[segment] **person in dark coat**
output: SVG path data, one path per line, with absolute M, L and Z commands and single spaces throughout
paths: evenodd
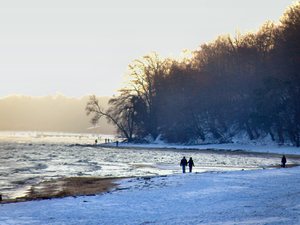
M 190 174 L 192 171 L 192 167 L 194 167 L 194 163 L 192 158 L 191 156 L 188 162 L 189 170 Z
M 283 155 L 281 161 L 282 165 L 280 166 L 285 167 L 285 165 L 287 161 L 285 155 Z
M 187 165 L 187 161 L 185 157 L 183 157 L 180 163 L 180 166 L 182 166 L 182 170 L 184 174 L 185 172 L 185 168 Z

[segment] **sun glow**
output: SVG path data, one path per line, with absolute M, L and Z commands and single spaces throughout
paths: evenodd
M 192 0 L 188 2 L 173 0 L 145 2 L 134 0 L 124 2 L 108 1 L 96 1 L 87 3 L 79 1 L 63 0 L 64 1 L 39 2 L 35 4 L 18 1 L 18 5 L 9 1 L 1 1 L 0 6 L 0 34 L 1 38 L 0 47 L 0 83 L 3 84 L 0 91 L 0 96 L 7 96 L 13 93 L 36 96 L 51 95 L 59 91 L 65 95 L 78 97 L 91 93 L 98 95 L 114 95 L 118 89 L 122 88 L 122 79 L 128 65 L 134 60 L 155 51 L 161 56 L 175 59 L 181 61 L 190 59 L 192 51 L 197 49 L 201 44 L 206 43 L 225 33 L 235 34 L 236 30 L 244 31 L 258 29 L 266 20 L 278 21 L 284 10 L 295 1 L 268 0 L 262 1 L 256 0 L 247 2 L 238 0 L 214 1 L 200 1 Z

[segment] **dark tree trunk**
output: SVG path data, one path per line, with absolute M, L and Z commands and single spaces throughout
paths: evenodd
M 248 120 L 246 123 L 245 121 L 246 130 L 251 141 L 252 140 L 254 139 L 254 136 L 249 124 Z
M 278 139 L 279 144 L 284 144 L 284 140 L 283 131 L 281 125 L 278 124 L 277 127 L 277 132 L 278 138 L 279 140 Z

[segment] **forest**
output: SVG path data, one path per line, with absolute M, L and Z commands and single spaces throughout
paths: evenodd
M 120 94 L 109 100 L 110 106 L 108 110 L 103 110 L 96 97 L 91 95 L 86 107 L 87 114 L 92 116 L 91 123 L 96 124 L 101 117 L 106 117 L 108 121 L 115 125 L 119 133 L 129 141 L 145 141 L 154 140 L 158 137 L 167 142 L 172 143 L 197 144 L 202 143 L 230 143 L 235 136 L 242 134 L 246 135 L 249 140 L 256 140 L 267 136 L 279 144 L 290 144 L 300 147 L 300 3 L 298 2 L 288 8 L 283 14 L 278 23 L 267 21 L 254 33 L 238 34 L 234 37 L 227 35 L 220 36 L 212 42 L 203 44 L 197 49 L 192 52 L 192 56 L 179 60 L 161 58 L 157 53 L 152 53 L 134 61 L 129 67 L 128 71 L 130 79 L 127 86 L 120 90 Z

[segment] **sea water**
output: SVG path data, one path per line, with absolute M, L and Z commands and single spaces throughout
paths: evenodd
M 145 148 L 139 149 L 129 148 L 105 147 L 105 144 L 99 144 L 108 140 L 114 141 L 114 137 L 107 135 L 83 134 L 59 133 L 25 132 L 0 132 L 0 192 L 4 198 L 14 198 L 23 196 L 29 188 L 33 185 L 43 181 L 65 177 L 84 177 L 88 176 L 99 177 L 128 177 L 147 176 L 164 175 L 180 173 L 181 169 L 179 163 L 182 157 L 186 155 L 186 158 L 193 157 L 195 166 L 192 172 L 220 171 L 250 169 L 254 169 L 266 167 L 278 164 L 278 157 L 270 155 L 258 154 L 248 154 L 191 150 L 149 149 Z M 98 145 L 94 145 L 95 139 L 98 139 Z

